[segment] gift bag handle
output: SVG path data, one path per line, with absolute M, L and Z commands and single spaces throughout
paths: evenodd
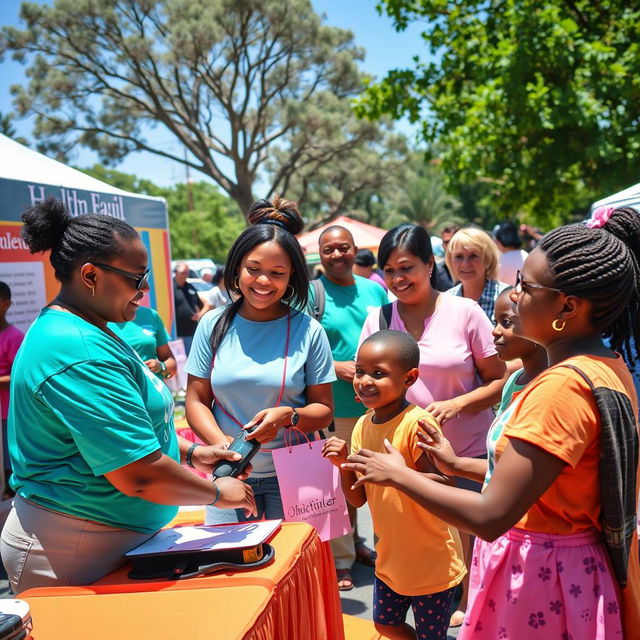
M 312 448 L 312 442 L 305 433 L 296 427 L 290 427 L 285 430 L 284 439 L 285 445 L 289 450 L 291 454 L 293 445 L 292 442 L 292 433 L 295 432 L 296 438 L 296 445 L 301 444 L 301 437 L 305 439 L 311 450 Z

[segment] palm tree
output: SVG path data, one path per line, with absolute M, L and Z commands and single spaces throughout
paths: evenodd
M 423 155 L 414 152 L 404 185 L 400 186 L 398 196 L 398 210 L 406 219 L 422 226 L 432 233 L 436 233 L 447 223 L 456 223 L 460 224 L 464 221 L 458 214 L 460 207 L 460 202 L 446 191 L 444 177 L 437 161 L 425 162 Z

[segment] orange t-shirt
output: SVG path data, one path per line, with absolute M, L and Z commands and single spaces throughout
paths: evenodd
M 459 584 L 466 573 L 458 530 L 432 514 L 395 488 L 366 484 L 365 489 L 377 540 L 376 544 L 377 558 L 375 572 L 377 576 L 397 593 L 406 596 L 426 595 L 444 590 Z M 360 418 L 354 428 L 352 435 L 351 452 L 356 453 L 361 448 L 386 453 L 384 438 L 388 439 L 403 456 L 407 465 L 413 469 L 423 452 L 417 445 L 418 418 L 425 418 L 435 427 L 439 428 L 432 416 L 421 408 L 411 405 L 392 420 L 381 424 L 374 424 L 371 419 L 373 414 L 369 412 Z
M 595 528 L 601 531 L 600 516 L 599 465 L 601 425 L 600 416 L 594 396 L 589 386 L 577 372 L 562 365 L 555 365 L 541 374 L 524 389 L 514 401 L 515 406 L 496 448 L 496 461 L 502 453 L 511 438 L 517 438 L 533 444 L 568 463 L 553 483 L 515 526 L 520 529 L 557 534 L 571 534 Z M 600 386 L 624 393 L 630 398 L 637 421 L 637 398 L 632 378 L 622 357 L 612 358 L 589 356 L 578 356 L 566 360 L 561 364 L 573 364 L 587 374 L 596 388 Z M 640 629 L 640 569 L 637 531 L 632 542 L 627 587 L 623 590 L 625 628 Z

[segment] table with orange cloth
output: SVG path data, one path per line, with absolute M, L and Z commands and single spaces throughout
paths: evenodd
M 314 528 L 302 523 L 285 523 L 269 542 L 275 548 L 275 559 L 269 564 L 248 572 L 222 573 L 177 581 L 135 581 L 127 578 L 128 567 L 121 568 L 90 586 L 38 588 L 22 592 L 19 597 L 29 603 L 34 624 L 33 639 L 40 640 L 113 639 L 126 640 L 152 637 L 156 640 L 180 637 L 259 640 L 289 639 L 302 640 L 344 640 L 342 614 L 333 559 L 329 545 L 320 541 Z

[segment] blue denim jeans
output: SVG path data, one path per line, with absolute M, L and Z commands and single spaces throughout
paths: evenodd
M 265 519 L 284 519 L 284 515 L 277 477 L 273 476 L 261 478 L 249 478 L 245 481 L 253 488 L 258 513 L 256 517 L 246 517 L 243 509 L 224 509 L 214 506 L 207 506 L 205 512 L 205 524 L 227 524 Z

